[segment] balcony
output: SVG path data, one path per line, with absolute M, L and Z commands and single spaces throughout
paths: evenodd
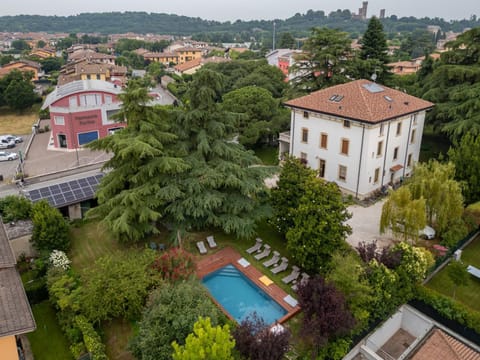
M 281 142 L 290 143 L 290 133 L 289 131 L 287 132 L 283 132 L 279 134 L 279 141 Z

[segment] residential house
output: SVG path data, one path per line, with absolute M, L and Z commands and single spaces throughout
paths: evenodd
M 179 56 L 177 53 L 171 52 L 151 52 L 147 53 L 144 53 L 143 56 L 145 60 L 152 62 L 159 62 L 163 64 L 168 67 L 171 63 L 176 64 L 180 63 L 179 62 Z
M 38 49 L 34 49 L 30 52 L 30 56 L 36 57 L 41 59 L 45 59 L 56 56 L 56 51 L 52 49 L 44 48 L 36 48 Z
M 183 47 L 175 50 L 176 54 L 178 54 L 178 64 L 182 64 L 186 62 L 202 58 L 204 51 L 202 48 L 188 47 Z
M 35 61 L 27 60 L 18 60 L 4 65 L 0 69 L 0 78 L 5 76 L 9 73 L 14 70 L 18 70 L 24 72 L 29 71 L 33 73 L 32 81 L 37 81 L 39 78 L 39 74 L 41 70 L 41 65 Z
M 127 67 L 102 63 L 91 62 L 84 58 L 83 59 L 68 63 L 61 68 L 58 80 L 58 85 L 64 85 L 64 84 L 79 80 L 98 80 L 114 82 L 121 86 L 126 83 Z
M 195 59 L 185 63 L 176 65 L 174 68 L 175 73 L 179 75 L 186 74 L 193 74 L 201 68 L 204 64 L 209 63 L 218 63 L 230 61 L 232 59 L 223 57 L 211 56 L 213 57 Z
M 288 101 L 284 104 L 291 109 L 291 128 L 290 132 L 280 134 L 279 150 L 281 159 L 286 152 L 300 159 L 318 172 L 318 176 L 327 180 L 336 182 L 343 191 L 359 198 L 364 198 L 390 184 L 394 184 L 411 175 L 414 164 L 418 161 L 426 111 L 432 108 L 434 104 L 399 91 L 365 80 L 358 80 L 320 90 L 299 98 Z
M 23 354 L 21 342 L 19 336 L 35 330 L 36 326 L 35 322 L 19 273 L 15 267 L 16 261 L 6 233 L 4 227 L 3 223 L 0 222 L 0 320 L 0 356 L 2 360 L 14 360 L 25 359 Z
M 399 310 L 372 333 L 363 338 L 342 360 L 391 360 L 395 359 L 418 360 L 480 360 L 480 347 L 470 340 L 462 336 L 440 322 L 433 319 L 412 306 L 403 305 Z
M 56 87 L 53 92 L 48 95 L 41 109 L 49 108 L 50 114 L 52 135 L 54 147 L 58 148 L 75 149 L 92 141 L 106 136 L 126 126 L 126 122 L 118 122 L 111 117 L 120 110 L 121 104 L 118 96 L 122 91 L 121 87 L 113 83 L 100 80 L 79 80 Z
M 115 56 L 107 54 L 99 53 L 92 49 L 80 49 L 72 52 L 68 54 L 68 61 L 73 62 L 85 59 L 91 62 L 107 64 L 111 65 L 115 65 Z

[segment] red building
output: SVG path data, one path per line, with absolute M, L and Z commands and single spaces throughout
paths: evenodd
M 122 91 L 121 87 L 109 82 L 98 80 L 79 80 L 58 87 L 48 95 L 41 109 L 49 108 L 54 146 L 58 148 L 74 149 L 97 139 L 102 138 L 126 126 L 126 122 L 117 122 L 111 117 L 120 110 L 121 103 L 118 96 Z

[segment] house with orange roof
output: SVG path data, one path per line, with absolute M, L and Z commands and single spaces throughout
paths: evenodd
M 57 55 L 56 54 L 55 50 L 46 48 L 36 48 L 38 49 L 34 49 L 30 52 L 30 56 L 32 56 L 37 57 L 41 59 L 45 59 L 50 57 L 54 57 Z
M 151 62 L 159 62 L 165 65 L 165 66 L 169 66 L 171 63 L 176 64 L 180 63 L 179 62 L 179 56 L 177 53 L 171 52 L 151 52 L 143 54 L 144 59 Z
M 478 345 L 478 335 L 469 334 L 462 325 L 456 329 L 452 329 L 454 324 L 450 321 L 448 324 L 440 319 L 431 317 L 411 305 L 402 305 L 397 312 L 371 333 L 362 339 L 342 360 L 390 360 L 394 359 L 417 360 L 480 360 L 480 349 Z M 458 331 L 463 331 L 461 335 Z
M 286 102 L 284 105 L 291 109 L 291 123 L 290 132 L 281 133 L 279 139 L 279 154 L 281 159 L 286 152 L 300 159 L 318 172 L 318 176 L 328 181 L 336 182 L 344 192 L 361 199 L 365 198 L 388 185 L 397 183 L 412 174 L 414 164 L 418 161 L 426 111 L 430 110 L 434 104 L 407 94 L 367 80 L 357 80 L 348 83 L 330 87 Z
M 39 63 L 29 60 L 17 60 L 19 61 L 14 61 L 4 65 L 0 69 L 0 78 L 7 75 L 9 73 L 14 70 L 18 70 L 24 72 L 30 71 L 34 74 L 32 80 L 35 81 L 39 79 L 39 73 L 41 69 L 41 65 Z

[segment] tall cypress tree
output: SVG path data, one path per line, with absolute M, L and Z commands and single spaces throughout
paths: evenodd
M 120 241 L 140 241 L 146 234 L 158 232 L 155 222 L 163 217 L 162 210 L 167 202 L 180 196 L 181 192 L 176 183 L 171 181 L 171 177 L 188 169 L 188 165 L 174 153 L 172 147 L 177 137 L 169 131 L 170 123 L 168 114 L 165 110 L 153 108 L 149 103 L 151 100 L 146 89 L 136 82 L 130 82 L 125 93 L 120 95 L 123 104 L 117 118 L 122 120 L 127 119 L 128 123 L 127 127 L 113 135 L 100 139 L 89 144 L 90 148 L 113 153 L 113 157 L 103 167 L 110 170 L 103 178 L 97 191 L 98 207 L 89 210 L 88 216 L 103 219 L 114 235 L 118 236 Z
M 219 102 L 221 98 L 223 87 L 223 75 L 210 70 L 202 70 L 195 75 L 188 92 L 188 100 L 186 108 L 176 110 L 176 133 L 179 137 L 178 153 L 183 155 L 190 171 L 176 174 L 173 180 L 177 183 L 183 193 L 181 197 L 171 202 L 166 209 L 179 232 L 212 227 L 217 227 L 229 234 L 234 234 L 238 237 L 248 237 L 254 234 L 256 220 L 267 214 L 267 207 L 260 200 L 265 193 L 264 179 L 269 171 L 263 167 L 254 165 L 259 164 L 259 159 L 254 156 L 253 152 L 245 150 L 243 146 L 234 141 L 236 130 L 235 124 L 238 120 L 234 114 L 223 109 Z
M 375 59 L 380 60 L 382 64 L 387 63 L 387 50 L 388 50 L 385 33 L 384 32 L 383 26 L 379 19 L 374 16 L 369 21 L 367 29 L 364 34 L 361 40 L 361 50 L 360 55 L 361 59 L 365 60 L 370 59 Z

